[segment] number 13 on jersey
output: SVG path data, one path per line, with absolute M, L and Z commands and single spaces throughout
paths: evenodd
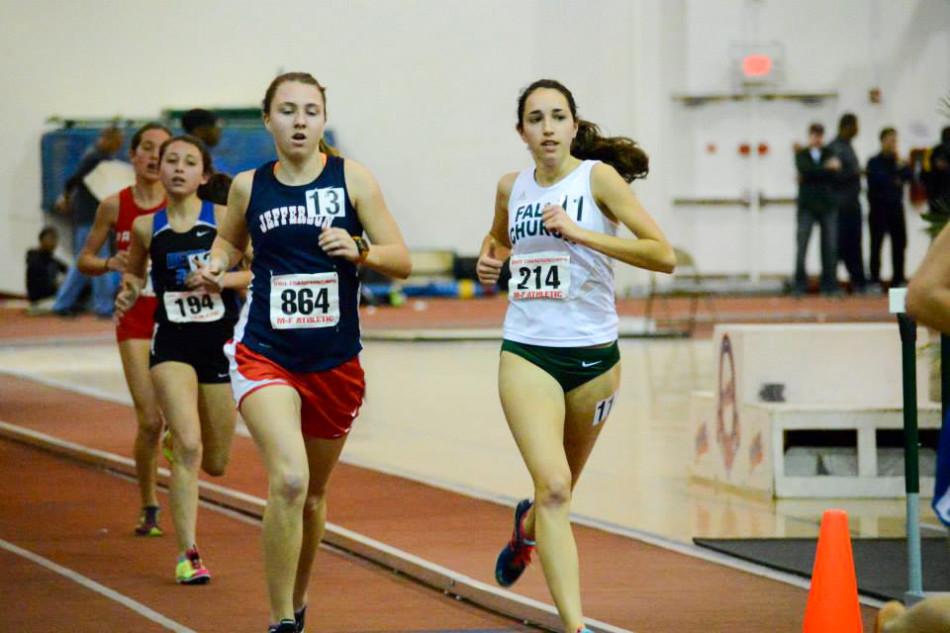
M 270 322 L 274 329 L 294 329 L 332 327 L 338 323 L 340 318 L 339 305 L 338 277 L 336 272 L 328 273 L 275 275 L 271 279 L 270 306 Z

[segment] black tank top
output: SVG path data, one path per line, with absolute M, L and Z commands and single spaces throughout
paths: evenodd
M 155 314 L 156 323 L 193 327 L 225 326 L 232 327 L 239 314 L 239 297 L 233 289 L 224 289 L 220 294 L 188 289 L 185 282 L 189 273 L 196 269 L 198 261 L 206 264 L 211 246 L 217 234 L 213 203 L 204 201 L 197 221 L 188 231 L 180 233 L 173 230 L 169 222 L 166 207 L 155 213 L 149 253 L 152 261 L 151 276 L 158 305 Z

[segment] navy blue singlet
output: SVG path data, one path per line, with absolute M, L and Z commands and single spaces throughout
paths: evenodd
M 347 192 L 344 175 L 344 159 L 328 155 L 326 164 L 317 178 L 309 184 L 292 186 L 280 183 L 274 175 L 275 161 L 264 164 L 254 172 L 251 194 L 245 218 L 254 252 L 251 268 L 253 275 L 248 302 L 235 329 L 235 340 L 290 371 L 313 372 L 332 369 L 355 357 L 361 350 L 358 314 L 359 284 L 356 265 L 342 258 L 328 256 L 317 244 L 322 227 L 338 227 L 355 236 L 362 235 L 363 229 Z
M 240 300 L 234 289 L 225 289 L 219 295 L 189 290 L 185 283 L 188 274 L 196 269 L 197 261 L 206 264 L 210 249 L 217 234 L 213 203 L 203 202 L 199 216 L 192 228 L 182 233 L 174 231 L 168 221 L 167 208 L 163 208 L 154 214 L 152 236 L 149 252 L 152 261 L 151 278 L 158 304 L 155 314 L 155 323 L 191 327 L 225 323 L 230 328 L 238 318 Z

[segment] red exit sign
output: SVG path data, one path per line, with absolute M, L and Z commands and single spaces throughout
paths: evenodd
M 763 54 L 751 54 L 745 56 L 742 60 L 742 73 L 746 78 L 755 79 L 760 79 L 768 77 L 774 68 L 774 63 L 771 56 Z

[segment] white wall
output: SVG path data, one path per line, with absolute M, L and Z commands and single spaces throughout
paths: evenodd
M 473 254 L 491 219 L 494 186 L 501 173 L 526 166 L 529 159 L 513 129 L 517 91 L 540 76 L 557 77 L 573 89 L 582 115 L 600 124 L 608 132 L 633 136 L 651 153 L 652 177 L 635 188 L 674 242 L 693 249 L 706 271 L 747 270 L 741 249 L 710 248 L 714 238 L 728 244 L 744 220 L 736 211 L 719 234 L 717 218 L 669 206 L 685 161 L 676 141 L 685 135 L 675 118 L 671 92 L 729 90 L 727 42 L 740 36 L 748 4 L 742 0 L 286 0 L 277 12 L 254 0 L 171 2 L 93 0 L 0 0 L 0 142 L 5 150 L 0 157 L 0 292 L 23 292 L 23 256 L 43 222 L 40 212 L 39 140 L 46 117 L 152 117 L 165 107 L 246 106 L 258 103 L 268 82 L 280 70 L 309 70 L 328 86 L 330 120 L 346 153 L 371 167 L 412 248 L 442 247 Z M 942 122 L 934 113 L 936 100 L 950 86 L 950 39 L 946 0 L 856 1 L 760 1 L 759 38 L 785 40 L 789 88 L 838 89 L 840 109 L 855 109 L 865 124 L 856 148 L 867 159 L 880 123 L 894 123 L 904 135 L 903 145 L 933 140 Z M 766 269 L 789 270 L 793 222 L 780 218 L 768 229 L 776 246 L 767 253 Z M 884 104 L 870 107 L 865 96 L 872 75 L 867 63 L 872 41 L 881 43 L 876 52 Z M 646 275 L 618 266 L 620 285 L 643 281 Z M 871 36 L 873 10 L 879 11 L 879 35 Z
M 40 227 L 39 139 L 46 117 L 154 116 L 164 107 L 258 104 L 270 79 L 280 70 L 310 70 L 328 87 L 328 115 L 347 154 L 372 168 L 412 248 L 447 247 L 474 254 L 491 220 L 495 184 L 502 173 L 526 166 L 528 158 L 514 130 L 516 98 L 520 88 L 543 75 L 559 78 L 574 90 L 582 113 L 611 131 L 629 133 L 632 107 L 630 18 L 634 6 L 621 0 L 594 3 L 496 0 L 287 1 L 276 12 L 257 1 L 165 3 L 97 0 L 89 2 L 0 0 L 0 47 L 10 54 L 0 56 L 4 95 L 0 103 L 0 141 L 6 150 L 0 159 L 0 291 L 23 292 L 22 255 Z
M 753 184 L 751 159 L 739 157 L 736 150 L 739 141 L 770 144 L 770 154 L 760 161 L 759 188 L 771 197 L 795 196 L 796 186 L 791 144 L 804 141 L 807 124 L 814 119 L 825 123 L 827 141 L 834 137 L 839 114 L 851 110 L 859 116 L 861 132 L 853 144 L 862 163 L 879 151 L 878 132 L 888 124 L 897 128 L 904 157 L 911 147 L 930 147 L 937 143 L 941 127 L 950 123 L 936 112 L 939 98 L 950 93 L 950 3 L 945 0 L 795 0 L 687 0 L 682 17 L 687 35 L 685 57 L 674 91 L 691 94 L 733 92 L 730 46 L 745 41 L 783 43 L 785 79 L 774 91 L 801 92 L 836 92 L 838 97 L 809 107 L 796 102 L 773 102 L 759 106 L 759 127 L 754 130 L 749 102 L 725 102 L 690 108 L 671 103 L 671 121 L 668 137 L 679 158 L 667 167 L 674 172 L 671 193 L 675 196 L 713 196 L 736 197 Z M 790 273 L 794 260 L 795 209 L 791 206 L 767 206 L 760 216 L 760 231 L 750 234 L 750 211 L 741 207 L 676 206 L 668 228 L 677 242 L 691 250 L 704 271 L 730 273 L 747 271 L 756 260 L 762 273 Z M 929 244 L 916 213 L 908 217 L 909 239 L 907 273 L 912 273 Z M 818 273 L 817 232 L 810 246 L 810 270 Z M 873 105 L 867 96 L 870 87 L 882 89 L 883 102 Z M 882 274 L 887 279 L 890 269 L 886 246 Z M 704 153 L 710 141 L 719 147 L 714 155 Z

